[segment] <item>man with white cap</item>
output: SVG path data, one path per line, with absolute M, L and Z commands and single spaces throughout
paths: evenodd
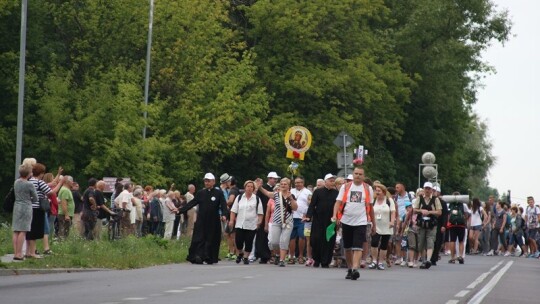
M 348 174 L 346 178 L 346 182 L 352 182 L 353 180 L 353 174 Z
M 433 186 L 431 182 L 426 182 L 424 185 L 424 196 L 419 196 L 413 204 L 413 212 L 417 213 L 418 237 L 417 244 L 419 253 L 422 257 L 422 263 L 420 267 L 422 269 L 429 269 L 432 264 L 428 257 L 431 258 L 433 252 L 436 235 L 438 217 L 442 215 L 442 207 L 439 199 L 433 195 Z
M 268 232 L 265 231 L 264 227 L 258 227 L 256 234 L 255 243 L 255 257 L 259 259 L 259 263 L 264 264 L 268 263 L 268 262 L 271 257 L 271 253 L 268 244 Z M 267 183 L 261 187 L 272 193 L 280 177 L 273 171 L 268 173 L 267 178 Z M 257 195 L 261 200 L 263 208 L 263 218 L 266 218 L 267 207 L 269 199 L 260 189 L 257 191 Z
M 204 189 L 199 190 L 191 201 L 179 210 L 179 212 L 185 212 L 197 205 L 198 207 L 197 221 L 195 222 L 192 240 L 187 260 L 195 264 L 200 264 L 204 263 L 211 264 L 218 262 L 218 258 L 221 240 L 221 222 L 225 222 L 228 215 L 228 211 L 224 195 L 222 191 L 215 187 L 215 176 L 211 173 L 206 173 L 204 177 Z
M 312 222 L 311 234 L 310 238 L 311 240 L 312 254 L 314 262 L 312 267 L 319 267 L 320 264 L 324 268 L 329 268 L 329 265 L 332 261 L 336 235 L 334 234 L 328 241 L 326 238 L 326 228 L 330 225 L 337 197 L 339 192 L 335 187 L 335 175 L 328 173 L 324 178 L 325 185 L 321 188 L 317 188 L 314 192 L 304 221 Z

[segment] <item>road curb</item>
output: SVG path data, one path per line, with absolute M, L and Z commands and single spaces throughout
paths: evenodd
M 87 268 L 64 268 L 42 269 L 29 269 L 25 268 L 23 269 L 0 269 L 0 276 L 24 275 L 37 274 L 43 274 L 66 273 L 83 272 L 104 271 L 108 270 L 110 269 Z

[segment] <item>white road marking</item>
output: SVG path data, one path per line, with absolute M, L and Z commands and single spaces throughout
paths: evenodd
M 217 281 L 214 283 L 223 284 L 227 284 L 232 282 L 230 281 Z
M 168 290 L 164 292 L 171 293 L 182 293 L 188 291 L 186 290 Z
M 140 297 L 133 297 L 129 298 L 125 298 L 121 300 L 123 301 L 138 301 L 145 300 L 148 298 Z
M 102 304 L 121 304 L 121 302 L 102 302 L 104 303 L 99 303 Z
M 491 291 L 497 284 L 498 282 L 506 272 L 511 266 L 513 263 L 513 261 L 509 261 L 503 268 L 499 270 L 489 282 L 467 303 L 470 304 L 480 304 L 482 301 Z
M 204 288 L 200 286 L 191 286 L 189 287 L 185 287 L 182 289 L 189 290 L 196 290 Z
M 445 303 L 447 304 L 458 304 L 459 302 L 459 300 L 450 300 Z
M 245 276 L 244 279 L 249 279 L 254 278 L 254 276 Z
M 491 271 L 489 272 L 483 273 L 483 274 L 479 276 L 476 280 L 466 287 L 469 289 L 473 289 L 490 275 Z
M 210 283 L 205 283 L 200 285 L 204 286 L 215 286 L 218 284 Z
M 469 293 L 469 290 L 463 290 L 461 291 L 454 296 L 460 298 L 463 297 Z
M 502 260 L 490 269 L 490 272 L 492 272 L 498 268 L 498 267 L 502 265 L 503 261 Z
M 163 296 L 163 294 L 159 293 L 155 293 L 157 294 L 151 294 L 148 296 L 152 297 Z

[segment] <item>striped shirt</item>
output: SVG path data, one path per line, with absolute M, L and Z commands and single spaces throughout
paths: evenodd
M 40 208 L 39 200 L 46 197 L 46 196 L 53 191 L 51 189 L 44 181 L 36 179 L 35 177 L 32 177 L 28 179 L 34 186 L 38 195 L 38 201 L 32 202 L 32 208 Z
M 282 203 L 280 199 L 280 197 L 282 197 L 279 192 L 274 192 L 274 201 L 275 203 L 274 208 L 273 219 L 273 223 L 278 224 L 283 224 L 282 220 L 282 216 L 281 214 L 283 208 L 283 217 L 285 221 L 285 223 L 291 223 L 292 221 L 291 203 L 287 200 L 284 198 L 284 204 Z M 284 208 L 284 205 L 288 206 Z

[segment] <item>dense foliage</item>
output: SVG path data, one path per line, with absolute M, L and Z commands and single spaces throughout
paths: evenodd
M 336 172 L 336 147 L 331 143 L 340 131 L 347 132 L 370 151 L 365 164 L 369 176 L 390 183 L 401 180 L 415 188 L 420 157 L 425 150 L 435 153 L 445 191 L 474 189 L 480 193 L 489 193 L 486 175 L 494 161 L 485 125 L 472 110 L 480 77 L 491 69 L 479 56 L 494 40 L 502 43 L 508 39 L 511 25 L 505 12 L 498 11 L 489 0 L 318 0 L 304 1 L 282 0 L 206 0 L 156 1 L 151 66 L 150 104 L 144 108 L 143 94 L 148 22 L 148 2 L 121 0 L 116 1 L 45 0 L 29 1 L 23 157 L 33 156 L 49 167 L 63 165 L 67 173 L 84 180 L 90 176 L 129 176 L 137 182 L 161 185 L 198 181 L 204 171 L 227 172 L 244 180 L 274 170 L 286 175 L 287 163 L 282 137 L 289 126 L 302 125 L 311 130 L 314 140 L 300 171 L 311 181 L 327 172 Z M 17 107 L 18 59 L 20 25 L 20 0 L 0 0 L 0 146 L 0 182 L 5 190 L 13 179 Z M 141 137 L 145 123 L 148 127 L 147 139 Z M 148 121 L 143 120 L 143 111 L 148 111 Z

